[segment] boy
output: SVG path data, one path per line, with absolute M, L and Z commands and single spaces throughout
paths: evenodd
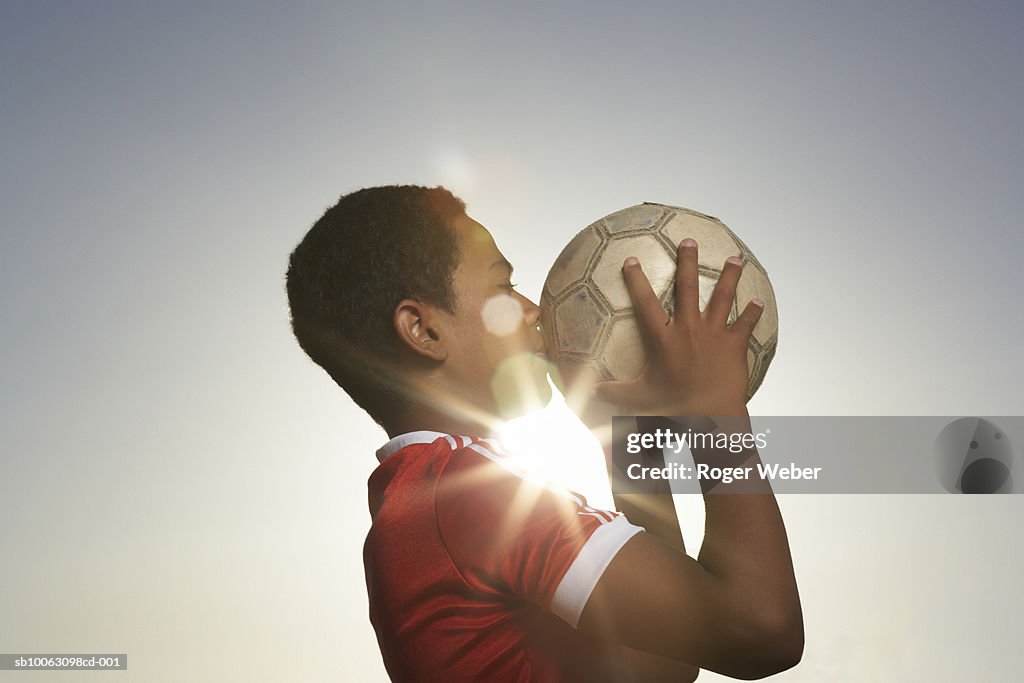
M 799 660 L 803 645 L 802 619 L 784 527 L 775 500 L 765 484 L 753 495 L 706 495 L 707 530 L 699 561 L 684 554 L 669 495 L 644 505 L 617 495 L 615 503 L 629 514 L 593 509 L 579 496 L 523 478 L 489 437 L 501 417 L 537 398 L 548 399 L 538 307 L 515 290 L 511 268 L 486 229 L 466 215 L 463 202 L 441 187 L 392 186 L 364 189 L 343 197 L 318 220 L 290 256 L 287 286 L 293 329 L 302 348 L 384 428 L 391 440 L 376 453 L 380 464 L 368 480 L 372 525 L 363 549 L 371 617 L 389 676 L 400 681 L 516 681 L 693 680 L 699 667 L 742 678 L 758 678 L 789 668 Z M 635 258 L 625 260 L 623 275 L 649 343 L 651 360 L 640 380 L 597 385 L 596 396 L 613 405 L 630 405 L 632 414 L 745 417 L 746 342 L 761 310 L 753 304 L 730 327 L 725 324 L 742 263 L 729 261 L 704 314 L 697 304 L 697 245 L 686 239 L 679 249 L 676 313 L 669 321 Z M 695 460 L 717 455 L 694 452 Z

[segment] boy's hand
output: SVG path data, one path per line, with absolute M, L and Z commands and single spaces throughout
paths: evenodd
M 679 245 L 675 286 L 675 314 L 669 318 L 654 292 L 637 259 L 631 256 L 624 263 L 623 274 L 647 348 L 648 360 L 643 372 L 637 380 L 602 382 L 595 386 L 596 396 L 601 400 L 627 409 L 630 414 L 723 416 L 745 414 L 746 392 L 748 380 L 747 353 L 748 340 L 763 311 L 763 303 L 758 298 L 750 302 L 730 327 L 727 321 L 743 266 L 740 256 L 727 259 L 705 311 L 699 311 L 698 248 L 694 240 L 686 238 Z

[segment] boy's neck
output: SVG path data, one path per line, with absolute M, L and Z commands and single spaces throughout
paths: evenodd
M 432 431 L 455 435 L 487 437 L 492 434 L 493 429 L 489 428 L 479 421 L 471 418 L 459 418 L 424 405 L 417 405 L 382 424 L 390 439 L 402 434 L 419 431 Z

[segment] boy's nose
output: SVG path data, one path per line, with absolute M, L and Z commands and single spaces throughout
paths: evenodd
M 517 293 L 520 299 L 520 302 L 523 308 L 524 318 L 528 326 L 534 327 L 538 324 L 541 314 L 541 310 L 539 306 L 526 297 Z

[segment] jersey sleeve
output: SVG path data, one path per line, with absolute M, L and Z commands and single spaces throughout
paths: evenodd
M 518 596 L 555 614 L 575 628 L 588 598 L 610 561 L 630 537 L 643 530 L 618 513 L 593 508 L 578 494 L 527 478 L 485 443 L 475 443 L 454 452 L 439 477 L 436 504 L 440 536 L 457 571 L 472 588 L 489 594 Z

